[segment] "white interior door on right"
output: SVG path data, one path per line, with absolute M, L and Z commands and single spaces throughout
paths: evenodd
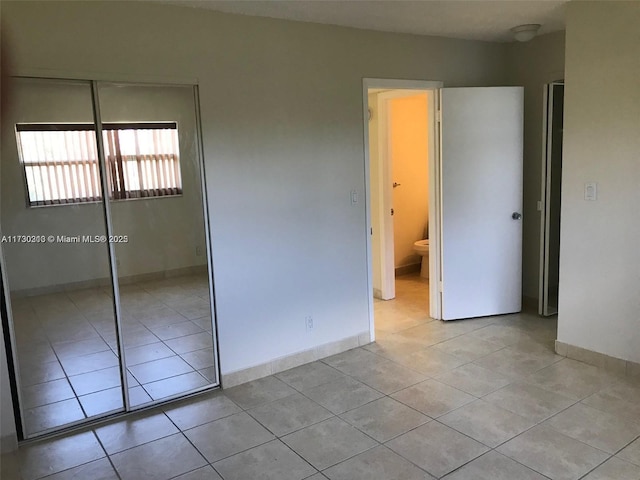
M 479 88 L 445 88 L 440 91 L 441 125 L 441 185 L 441 243 L 442 319 L 451 320 L 517 312 L 521 311 L 522 269 L 522 183 L 523 161 L 523 87 L 485 87 Z

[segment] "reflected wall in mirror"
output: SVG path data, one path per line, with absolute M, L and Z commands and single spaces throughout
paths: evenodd
M 1 230 L 10 301 L 10 330 L 16 367 L 15 375 L 25 439 L 96 418 L 192 393 L 219 384 L 212 314 L 209 254 L 195 91 L 193 86 L 160 86 L 20 78 L 12 80 L 11 107 L 2 118 Z
M 101 83 L 98 90 L 105 142 L 105 160 L 108 165 L 113 233 L 119 241 L 114 244 L 118 266 L 121 312 L 126 366 L 135 382 L 129 385 L 130 403 L 135 406 L 190 391 L 216 382 L 206 241 L 194 90 L 189 86 L 159 86 Z
M 13 79 L 11 86 L 11 103 L 2 120 L 1 219 L 4 257 L 11 303 L 17 381 L 20 392 L 24 435 L 29 436 L 124 408 L 119 364 L 108 248 L 106 243 L 80 242 L 83 236 L 106 236 L 106 224 L 101 196 L 100 175 L 94 130 L 91 83 L 27 79 Z M 89 125 L 88 129 L 76 130 L 75 125 Z M 58 129 L 61 124 L 69 128 Z

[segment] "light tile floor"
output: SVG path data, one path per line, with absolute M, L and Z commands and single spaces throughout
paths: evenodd
M 30 435 L 122 408 L 121 380 L 111 290 L 107 287 L 97 287 L 12 299 L 13 318 L 24 406 L 25 428 Z M 121 286 L 121 307 L 123 319 L 123 333 L 131 405 L 136 406 L 210 384 L 215 377 L 208 282 L 206 274 L 181 276 Z
M 324 480 L 409 480 L 441 478 L 448 480 L 640 480 L 640 377 L 618 377 L 601 369 L 555 355 L 552 349 L 556 326 L 554 319 L 544 319 L 530 313 L 443 323 L 429 320 L 425 314 L 426 286 L 416 277 L 400 277 L 397 282 L 397 300 L 375 303 L 378 342 L 227 390 L 209 393 L 82 432 L 21 447 L 13 462 L 5 462 L 6 479 L 199 480 L 223 479 Z

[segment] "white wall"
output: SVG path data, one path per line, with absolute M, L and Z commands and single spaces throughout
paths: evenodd
M 640 218 L 638 211 L 640 200 L 640 69 L 640 2 L 569 2 L 567 14 L 565 106 L 562 196 L 559 313 L 558 341 L 631 361 L 640 362 Z M 598 201 L 584 201 L 584 183 L 598 182 Z
M 206 264 L 206 256 L 195 254 L 197 245 L 204 251 L 204 227 L 195 133 L 195 114 L 192 88 L 162 87 L 129 87 L 104 85 L 100 90 L 103 121 L 176 121 L 178 125 L 183 193 L 180 197 L 112 202 L 114 234 L 128 236 L 130 242 L 116 245 L 116 253 L 120 264 L 119 273 L 121 277 L 154 272 L 159 272 Z M 2 163 L 1 167 L 2 229 L 4 235 L 105 235 L 104 217 L 101 203 L 27 208 L 24 174 L 18 158 L 14 129 L 15 123 L 44 122 L 93 122 L 91 91 L 88 84 L 19 80 L 11 85 L 10 112 L 5 112 L 2 128 Z M 106 245 L 93 244 L 46 244 L 6 243 L 5 248 L 9 286 L 12 292 L 107 278 L 109 274 Z
M 495 85 L 505 83 L 505 45 L 394 34 L 235 15 L 143 2 L 2 2 L 3 36 L 9 29 L 14 70 L 45 69 L 135 79 L 177 77 L 199 80 L 210 212 L 221 367 L 225 374 L 369 330 L 368 310 L 365 198 L 362 102 L 362 77 L 441 80 L 448 86 Z M 314 315 L 314 333 L 305 333 L 304 316 Z M 351 206 L 350 190 L 358 191 L 361 201 Z
M 371 214 L 371 225 L 372 231 L 371 238 L 372 260 L 372 276 L 373 292 L 375 297 L 380 299 L 382 288 L 382 255 L 379 254 L 380 250 L 382 227 L 380 220 L 380 210 L 382 207 L 382 196 L 379 187 L 380 178 L 382 174 L 380 162 L 379 149 L 379 135 L 378 137 L 379 123 L 378 93 L 368 93 L 368 100 L 369 110 L 371 113 L 371 118 L 369 121 L 369 139 L 370 185 L 371 185 L 369 202 Z
M 394 259 L 396 268 L 421 263 L 421 257 L 414 252 L 414 242 L 426 238 L 429 208 L 428 203 L 428 121 L 427 92 L 416 95 L 390 99 L 388 103 L 389 113 L 390 159 L 392 166 L 392 181 L 400 185 L 393 189 L 394 227 Z
M 545 84 L 564 78 L 564 61 L 565 43 L 564 32 L 558 32 L 537 37 L 526 43 L 515 42 L 508 45 L 509 60 L 508 65 L 511 85 L 525 86 L 524 160 L 523 223 L 523 296 L 536 300 L 539 295 L 540 214 L 537 210 L 537 201 L 541 200 L 543 100 L 543 88 Z

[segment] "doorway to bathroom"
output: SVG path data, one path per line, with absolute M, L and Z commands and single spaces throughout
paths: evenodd
M 433 112 L 434 95 L 431 90 L 371 88 L 367 90 L 369 120 L 370 196 L 373 281 L 374 313 L 376 329 L 391 333 L 413 326 L 430 319 L 429 303 L 429 160 L 434 140 L 430 130 L 434 123 Z
M 442 82 L 378 79 L 363 79 L 363 99 L 367 226 L 367 275 L 370 294 L 370 332 L 373 340 L 379 327 L 375 310 L 396 308 L 405 321 L 456 320 L 520 312 L 522 304 L 522 247 L 523 129 L 524 87 L 467 87 L 443 88 Z M 416 304 L 398 305 L 396 291 L 396 266 L 401 274 L 404 264 L 396 265 L 394 226 L 396 211 L 394 190 L 399 191 L 404 185 L 396 178 L 390 162 L 376 162 L 373 156 L 393 153 L 392 143 L 371 123 L 390 123 L 389 99 L 418 97 L 426 94 L 427 112 L 426 130 L 427 146 L 428 215 L 417 238 L 429 236 L 428 266 L 421 270 L 428 273 L 428 295 Z

